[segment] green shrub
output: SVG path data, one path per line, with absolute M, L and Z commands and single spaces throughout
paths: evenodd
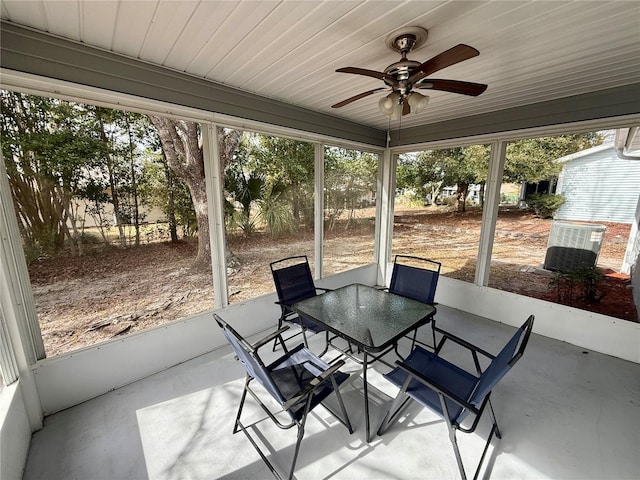
M 526 197 L 526 202 L 530 208 L 534 210 L 536 215 L 542 218 L 553 218 L 555 213 L 565 201 L 564 197 L 560 195 L 548 194 L 531 194 Z
M 444 197 L 442 204 L 448 206 L 453 206 L 457 205 L 457 199 L 456 195 L 452 195 Z
M 561 271 L 555 272 L 549 286 L 556 289 L 557 301 L 564 304 L 573 305 L 575 299 L 582 298 L 591 303 L 597 303 L 603 298 L 604 294 L 600 292 L 598 288 L 604 277 L 602 273 L 595 267 L 579 267 L 570 271 Z

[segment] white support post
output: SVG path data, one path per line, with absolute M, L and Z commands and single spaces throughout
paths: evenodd
M 8 385 L 19 379 L 32 432 L 42 428 L 43 413 L 33 371 L 33 366 L 38 358 L 44 358 L 44 349 L 23 250 L 18 228 L 3 158 L 0 152 L 0 327 L 2 331 L 0 337 L 0 348 L 3 374 Z
M 491 256 L 494 238 L 500 199 L 500 189 L 502 182 L 506 149 L 506 142 L 495 142 L 491 144 L 491 150 L 488 177 L 485 189 L 485 200 L 483 208 L 482 221 L 475 276 L 475 283 L 480 286 L 486 286 L 489 280 Z
M 640 195 L 637 202 L 636 209 L 627 244 L 621 268 L 621 273 L 631 274 L 632 270 L 637 263 L 637 259 L 640 254 Z M 639 298 L 640 292 L 634 291 L 634 298 Z M 640 271 L 633 270 L 634 276 L 640 276 Z M 637 280 L 634 284 L 638 285 Z M 639 305 L 637 301 L 635 305 Z
M 314 278 L 317 280 L 323 278 L 323 258 L 324 224 L 323 218 L 324 212 L 324 145 L 316 142 L 314 145 L 314 237 L 315 241 L 314 246 Z
M 226 245 L 224 217 L 223 174 L 219 151 L 219 142 L 216 125 L 210 124 L 202 124 L 203 152 L 209 219 L 211 262 L 214 290 L 214 305 L 217 309 L 228 305 L 228 292 L 226 274 Z
M 397 161 L 397 155 L 392 155 L 390 149 L 386 149 L 381 157 L 379 155 L 378 172 L 378 177 L 376 211 L 375 257 L 378 264 L 378 273 L 377 284 L 384 285 L 386 280 L 388 264 L 391 255 L 395 191 L 395 176 Z

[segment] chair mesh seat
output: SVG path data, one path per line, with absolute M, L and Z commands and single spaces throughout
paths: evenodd
M 427 378 L 438 384 L 446 385 L 452 393 L 466 400 L 470 398 L 478 381 L 477 377 L 449 362 L 422 348 L 417 346 L 413 352 L 408 356 L 404 363 L 420 372 Z M 406 393 L 421 404 L 427 406 L 440 415 L 444 417 L 439 397 L 436 392 L 414 379 L 409 384 Z M 395 369 L 384 376 L 400 389 L 409 374 L 397 366 Z M 462 410 L 461 406 L 448 398 L 445 399 L 451 422 L 455 423 Z
M 299 392 L 301 388 L 318 375 L 329 368 L 328 364 L 316 356 L 302 345 L 301 344 L 266 368 L 271 374 L 271 378 L 286 401 Z M 311 410 L 326 399 L 333 391 L 331 383 L 326 381 L 323 386 L 314 392 L 311 404 Z M 290 408 L 288 412 L 293 419 L 300 419 L 304 413 L 305 400 L 301 400 Z M 342 372 L 337 372 L 333 375 L 338 386 L 350 376 Z

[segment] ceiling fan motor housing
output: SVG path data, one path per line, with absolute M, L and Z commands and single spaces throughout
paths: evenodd
M 407 82 L 412 73 L 422 64 L 419 62 L 407 59 L 407 54 L 424 43 L 428 35 L 428 31 L 421 27 L 403 27 L 389 34 L 386 38 L 385 42 L 388 47 L 393 50 L 399 52 L 402 56 L 401 60 L 390 65 L 384 70 L 384 73 L 395 77 L 395 82 L 387 78 L 382 79 L 390 88 L 404 96 L 411 90 L 412 85 Z

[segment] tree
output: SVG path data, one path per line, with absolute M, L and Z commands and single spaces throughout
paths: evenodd
M 421 200 L 430 200 L 432 205 L 436 206 L 436 200 L 441 192 L 446 173 L 445 168 L 444 157 L 440 155 L 434 155 L 432 151 L 424 151 L 417 154 L 406 154 L 399 157 L 396 179 L 397 183 L 397 188 L 401 190 L 414 190 Z
M 304 225 L 308 227 L 313 226 L 314 170 L 314 147 L 311 143 L 278 137 L 262 135 L 255 135 L 252 145 L 257 172 L 262 173 L 267 180 L 266 188 L 278 194 L 278 200 L 290 202 L 290 211 L 295 223 L 294 228 Z M 273 185 L 278 185 L 274 190 Z M 285 209 L 279 209 L 282 213 Z
M 486 182 L 488 167 L 488 148 L 481 145 L 468 147 L 460 147 L 420 152 L 415 158 L 414 162 L 409 163 L 411 158 L 403 160 L 402 182 L 421 182 L 416 187 L 424 195 L 430 195 L 434 203 L 443 186 L 456 186 L 456 197 L 459 211 L 466 212 L 466 202 L 470 185 Z
M 488 172 L 490 157 L 490 146 L 481 144 L 464 147 L 464 151 L 465 161 L 475 173 L 472 182 L 473 183 L 480 186 L 479 195 L 479 204 L 482 208 L 484 205 L 484 191 L 488 176 Z
M 211 263 L 210 236 L 206 186 L 204 170 L 204 159 L 200 127 L 199 123 L 156 116 L 150 116 L 151 120 L 157 130 L 167 163 L 171 168 L 185 183 L 189 189 L 196 216 L 198 231 L 198 252 L 194 264 L 195 268 L 209 268 Z M 241 141 L 242 132 L 236 130 L 224 129 L 219 128 L 217 133 L 220 146 L 221 165 L 222 173 L 226 164 L 230 159 Z
M 480 204 L 483 205 L 484 189 L 488 173 L 490 150 L 489 145 L 474 145 L 470 146 L 420 152 L 416 154 L 407 154 L 400 157 L 396 178 L 398 189 L 414 189 L 424 198 L 430 196 L 434 201 L 444 186 L 456 186 L 456 194 L 458 202 L 458 210 L 464 211 L 469 188 L 473 184 L 480 185 Z M 598 133 L 585 133 L 585 134 L 535 138 L 508 143 L 503 179 L 504 182 L 517 183 L 525 182 L 534 183 L 550 179 L 557 175 L 563 167 L 555 161 L 563 156 L 600 144 L 603 140 Z
M 256 160 L 252 158 L 252 147 L 244 140 L 236 150 L 231 161 L 227 163 L 224 173 L 225 195 L 241 205 L 242 210 L 237 212 L 233 204 L 225 199 L 227 203 L 226 208 L 230 222 L 239 226 L 246 236 L 250 236 L 256 229 L 255 219 L 251 214 L 251 208 L 254 203 L 261 199 L 266 184 L 264 175 L 257 172 Z
M 167 218 L 170 238 L 173 243 L 178 242 L 178 226 L 185 236 L 190 236 L 197 232 L 197 223 L 193 204 L 188 187 L 173 171 L 167 163 L 164 154 L 158 142 L 157 148 L 161 150 L 147 153 L 147 160 L 143 166 L 142 180 L 139 187 L 143 204 L 147 206 L 159 208 Z
M 77 231 L 73 200 L 87 182 L 91 170 L 103 154 L 104 145 L 88 125 L 89 111 L 82 105 L 41 97 L 5 91 L 0 91 L 2 117 L 0 128 L 0 137 L 19 227 L 29 257 L 59 252 L 69 238 L 72 252 L 81 253 L 81 238 Z
M 581 134 L 534 138 L 511 142 L 507 145 L 506 158 L 503 177 L 505 182 L 519 183 L 523 182 L 534 183 L 550 179 L 558 175 L 563 166 L 554 161 L 564 156 L 601 144 L 603 139 L 600 135 L 595 132 Z
M 335 223 L 345 209 L 349 210 L 349 216 L 345 228 L 347 228 L 353 219 L 355 210 L 360 205 L 362 201 L 376 191 L 377 173 L 377 155 L 336 147 L 325 147 L 325 207 L 329 214 L 329 231 L 333 230 Z

